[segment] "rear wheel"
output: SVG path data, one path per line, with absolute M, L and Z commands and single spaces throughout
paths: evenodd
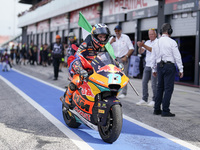
M 81 124 L 82 123 L 78 123 L 76 120 L 74 115 L 68 110 L 65 110 L 61 113 L 63 113 L 63 117 L 65 122 L 69 127 L 74 128 L 78 128 Z M 62 105 L 62 109 L 64 109 L 64 105 Z
M 113 105 L 109 112 L 109 113 L 107 117 L 107 121 L 106 126 L 104 126 L 98 125 L 98 127 L 99 133 L 101 137 L 104 141 L 108 143 L 112 143 L 117 140 L 117 139 L 119 136 L 121 132 L 123 119 L 122 116 L 122 109 L 120 105 Z

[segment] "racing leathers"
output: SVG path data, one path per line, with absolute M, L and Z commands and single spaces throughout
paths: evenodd
M 73 76 L 66 92 L 65 103 L 71 105 L 72 96 L 75 90 L 81 86 L 83 81 L 82 79 L 87 77 L 88 75 L 88 69 L 92 69 L 90 64 L 92 61 L 97 55 L 97 53 L 99 49 L 96 49 L 94 45 L 92 40 L 91 35 L 88 35 L 84 42 L 80 45 L 75 56 L 75 59 L 72 61 L 71 62 L 69 68 L 69 73 Z

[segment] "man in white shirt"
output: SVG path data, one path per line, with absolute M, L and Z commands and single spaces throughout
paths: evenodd
M 157 40 L 157 36 L 156 32 L 154 28 L 150 28 L 152 29 L 149 29 L 148 34 L 150 40 L 147 40 L 145 43 L 143 42 L 138 41 L 137 44 L 139 48 L 138 51 L 141 55 L 142 54 L 146 51 L 146 56 L 145 60 L 146 62 L 143 73 L 142 84 L 142 89 L 143 93 L 142 100 L 141 100 L 135 104 L 138 105 L 146 105 L 152 107 L 154 106 L 155 102 L 156 91 L 157 85 L 157 77 L 154 77 L 152 73 L 151 64 L 151 56 L 152 48 L 153 44 L 155 44 Z M 148 95 L 149 97 L 148 88 L 148 83 L 151 78 L 151 85 L 153 93 L 152 101 L 150 103 L 146 103 L 148 102 Z
M 117 59 L 120 60 L 121 64 L 122 62 L 124 66 L 124 72 L 127 76 L 128 72 L 129 58 L 132 54 L 134 50 L 133 45 L 130 39 L 127 35 L 123 34 L 122 35 L 122 31 L 121 26 L 117 25 L 114 29 L 116 34 L 116 38 L 114 37 L 110 40 L 110 44 L 111 44 L 114 50 L 114 53 Z M 118 98 L 125 98 L 125 97 L 127 94 L 127 86 L 125 86 L 122 90 L 121 95 L 120 94 Z
M 174 87 L 174 82 L 176 70 L 175 64 L 176 64 L 179 70 L 179 75 L 181 79 L 183 76 L 183 68 L 181 56 L 176 41 L 170 38 L 171 35 L 173 31 L 170 24 L 168 23 L 164 23 L 161 28 L 161 33 L 162 35 L 154 45 L 152 48 L 152 65 L 151 63 L 152 71 L 154 76 L 158 76 L 158 79 L 157 92 L 155 100 L 154 110 L 153 114 L 156 115 L 160 115 L 160 113 L 162 117 L 173 117 L 176 115 L 172 113 L 171 113 L 169 108 L 170 104 L 170 102 Z M 162 105 L 162 111 L 161 108 L 161 103 Z

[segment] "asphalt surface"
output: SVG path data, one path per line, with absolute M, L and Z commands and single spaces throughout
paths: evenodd
M 32 150 L 39 149 L 44 150 L 42 149 L 48 150 L 60 150 L 69 149 L 78 150 L 77 146 L 56 127 L 45 117 L 41 113 L 25 100 L 17 93 L 12 89 L 4 82 L 0 79 L 0 150 Z
M 53 125 L 39 112 L 28 103 L 22 97 L 9 87 L 2 81 L 0 81 L 0 99 L 1 103 L 0 112 L 1 112 L 0 119 L 0 149 L 78 149 L 64 134 Z M 141 94 L 142 88 L 140 79 L 131 79 L 132 84 L 134 85 L 140 94 L 139 98 L 128 86 L 128 94 L 125 99 L 121 100 L 123 107 L 123 113 L 128 116 L 153 127 L 165 132 L 199 147 L 200 147 L 200 111 L 199 106 L 200 98 L 200 90 L 197 88 L 186 87 L 186 86 L 175 85 L 175 88 L 171 103 L 171 111 L 177 115 L 173 118 L 164 118 L 160 116 L 153 116 L 153 108 L 145 106 L 136 106 L 136 102 L 141 99 Z M 63 72 L 59 73 L 59 77 L 57 81 L 53 81 L 53 68 L 50 66 L 46 67 L 38 66 L 32 66 L 28 65 L 26 66 L 20 65 L 22 66 L 14 66 L 14 68 L 18 70 L 28 74 L 60 87 L 63 88 L 69 83 L 67 73 L 67 68 L 62 68 Z M 150 90 L 150 100 L 152 93 Z

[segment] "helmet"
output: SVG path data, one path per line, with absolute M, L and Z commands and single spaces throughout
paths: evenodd
M 62 38 L 58 35 L 56 35 L 56 39 L 60 39 Z
M 92 29 L 91 33 L 92 41 L 96 44 L 101 47 L 104 47 L 106 43 L 107 43 L 110 37 L 110 32 L 107 26 L 108 25 L 102 24 L 96 24 Z M 105 34 L 106 36 L 106 37 L 105 41 L 101 41 L 96 37 L 100 34 Z
M 72 32 L 70 32 L 68 36 L 69 37 L 74 37 L 76 35 Z
M 73 39 L 76 40 L 76 37 L 74 33 L 72 32 L 70 32 L 68 36 L 68 37 Z

